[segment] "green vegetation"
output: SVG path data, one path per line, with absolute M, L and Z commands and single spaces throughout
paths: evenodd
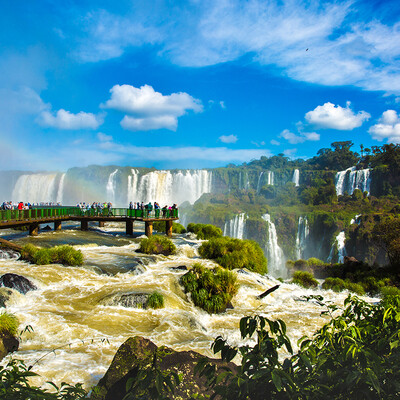
M 364 295 L 365 291 L 362 285 L 357 283 L 352 282 L 349 280 L 343 280 L 339 278 L 335 278 L 329 277 L 330 278 L 326 278 L 322 285 L 322 288 L 327 290 L 330 289 L 336 292 L 340 292 L 344 290 L 348 290 L 355 293 L 360 295 Z
M 267 261 L 260 246 L 254 241 L 237 239 L 226 237 L 222 237 L 220 238 L 214 238 L 202 244 L 199 249 L 199 253 L 202 258 L 214 260 L 223 267 L 228 269 L 245 268 L 263 274 L 267 273 Z
M 297 284 L 305 288 L 314 288 L 318 286 L 318 282 L 313 276 L 310 272 L 304 271 L 295 271 L 293 275 L 291 283 Z
M 196 234 L 198 239 L 205 239 L 205 240 L 217 237 L 222 237 L 222 230 L 219 228 L 213 225 L 209 224 L 200 224 L 190 223 L 187 227 L 187 232 L 191 232 Z
M 207 268 L 196 262 L 191 270 L 181 277 L 180 282 L 184 286 L 185 293 L 189 293 L 194 304 L 199 307 L 210 313 L 220 313 L 225 311 L 232 298 L 237 293 L 236 278 L 237 280 L 236 274 L 219 267 L 212 269 Z
M 146 254 L 156 254 L 171 255 L 176 253 L 176 247 L 172 241 L 168 238 L 164 236 L 156 235 L 141 240 L 140 244 L 139 251 Z
M 157 232 L 161 232 L 165 233 L 166 231 L 166 221 L 154 221 L 153 224 L 153 229 L 157 231 Z M 173 222 L 172 227 L 172 232 L 174 233 L 181 234 L 186 233 L 186 230 L 184 226 L 178 223 Z
M 78 266 L 83 264 L 83 255 L 81 251 L 75 249 L 71 246 L 68 245 L 56 246 L 52 248 L 38 248 L 31 244 L 28 244 L 23 247 L 22 252 L 22 257 L 28 259 L 32 260 L 35 264 L 39 265 L 54 264 L 61 264 L 73 266 Z
M 149 296 L 147 304 L 147 307 L 154 309 L 164 308 L 164 298 L 162 294 L 156 291 Z
M 213 346 L 214 353 L 221 353 L 222 360 L 231 361 L 237 354 L 241 355 L 241 364 L 237 371 L 228 370 L 218 375 L 215 368 L 204 361 L 198 368 L 207 378 L 209 384 L 220 399 L 311 399 L 386 399 L 391 400 L 398 399 L 400 395 L 400 372 L 398 368 L 400 357 L 398 314 L 400 314 L 400 296 L 389 296 L 380 303 L 373 305 L 350 296 L 346 299 L 344 309 L 337 317 L 338 307 L 331 305 L 325 305 L 321 296 L 308 297 L 325 308 L 323 312 L 332 318 L 310 338 L 304 337 L 299 340 L 299 352 L 282 360 L 277 353 L 283 347 L 289 354 L 293 354 L 292 346 L 286 334 L 286 324 L 281 320 L 273 320 L 260 316 L 242 318 L 240 322 L 240 330 L 243 339 L 249 339 L 255 334 L 256 344 L 252 347 L 246 344 L 237 348 L 228 344 L 221 336 L 215 340 Z
M 30 378 L 39 375 L 32 371 L 31 367 L 26 367 L 23 361 L 19 360 L 11 359 L 6 366 L 0 366 L 0 398 L 6 400 L 74 400 L 87 399 L 87 392 L 83 389 L 81 384 L 77 384 L 74 386 L 64 383 L 59 387 L 52 382 L 48 382 L 51 384 L 53 392 L 35 386 L 30 383 Z
M 19 324 L 18 318 L 14 315 L 14 314 L 3 311 L 0 315 L 0 337 L 4 337 L 11 336 L 16 337 Z

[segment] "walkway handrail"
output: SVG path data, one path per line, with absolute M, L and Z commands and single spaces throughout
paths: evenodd
M 111 216 L 137 218 L 178 218 L 178 209 L 168 210 L 157 209 L 150 212 L 146 210 L 142 210 L 122 208 L 105 208 L 101 209 L 99 208 L 81 209 L 78 207 L 64 207 L 50 208 L 36 208 L 25 210 L 0 210 L 0 222 L 25 221 L 43 219 L 47 218 L 66 217 L 72 216 L 77 217 L 93 217 L 100 216 L 107 217 Z

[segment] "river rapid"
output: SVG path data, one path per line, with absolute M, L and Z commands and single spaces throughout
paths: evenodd
M 232 302 L 234 307 L 219 315 L 210 315 L 194 306 L 187 298 L 179 284 L 179 278 L 186 272 L 175 268 L 184 265 L 188 267 L 199 261 L 198 248 L 202 242 L 185 235 L 174 235 L 173 240 L 178 249 L 177 255 L 168 257 L 162 256 L 147 256 L 136 252 L 140 239 L 125 237 L 123 224 L 108 223 L 105 228 L 98 228 L 94 224 L 89 232 L 81 232 L 75 224 L 63 225 L 63 230 L 43 232 L 35 238 L 9 230 L 0 232 L 1 236 L 22 245 L 30 242 L 37 246 L 48 247 L 61 244 L 70 244 L 83 252 L 85 261 L 82 267 L 68 267 L 60 265 L 36 266 L 14 259 L 0 260 L 0 274 L 15 273 L 29 278 L 39 288 L 24 295 L 14 291 L 7 305 L 7 310 L 19 317 L 21 330 L 27 325 L 32 325 L 33 333 L 24 333 L 20 348 L 12 357 L 24 360 L 27 365 L 35 364 L 33 370 L 42 376 L 34 381 L 38 385 L 50 380 L 59 384 L 63 381 L 73 384 L 81 381 L 87 389 L 96 384 L 106 371 L 120 345 L 128 338 L 137 335 L 144 336 L 159 345 L 166 345 L 177 350 L 193 350 L 209 356 L 213 355 L 210 347 L 214 339 L 219 335 L 226 337 L 232 345 L 241 343 L 238 326 L 241 317 L 258 313 L 273 319 L 279 318 L 284 320 L 288 328 L 288 334 L 295 348 L 298 339 L 304 335 L 312 335 L 326 320 L 320 316 L 321 307 L 312 302 L 302 301 L 301 295 L 321 294 L 325 299 L 342 306 L 347 294 L 321 290 L 307 290 L 291 284 L 279 282 L 271 276 L 262 276 L 244 270 L 238 273 L 239 290 Z M 113 299 L 122 294 L 135 292 L 150 293 L 156 290 L 164 295 L 165 307 L 159 310 L 130 308 L 116 305 Z M 260 301 L 255 296 L 280 283 L 280 288 Z M 135 235 L 143 234 L 143 223 L 135 225 Z M 205 265 L 214 266 L 213 261 L 201 260 Z M 137 265 L 144 273 L 138 273 Z M 9 356 L 1 363 L 6 363 Z

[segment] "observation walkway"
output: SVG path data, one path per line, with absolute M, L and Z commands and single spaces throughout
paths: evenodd
M 151 211 L 121 208 L 115 208 L 93 209 L 83 210 L 78 207 L 46 207 L 44 208 L 34 208 L 26 210 L 0 210 L 0 229 L 12 228 L 24 226 L 29 226 L 29 235 L 38 235 L 39 231 L 39 224 L 54 223 L 54 230 L 61 230 L 63 221 L 80 221 L 82 231 L 88 230 L 88 223 L 93 221 L 98 222 L 100 227 L 103 227 L 105 222 L 126 222 L 126 235 L 133 235 L 133 221 L 141 221 L 145 222 L 145 233 L 148 237 L 152 235 L 154 221 L 166 221 L 166 235 L 172 237 L 172 225 L 173 221 L 178 219 L 178 210 L 164 210 L 160 209 Z

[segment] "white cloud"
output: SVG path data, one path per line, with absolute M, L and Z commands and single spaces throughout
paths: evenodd
M 320 129 L 352 130 L 355 128 L 359 127 L 370 118 L 370 114 L 364 111 L 360 111 L 356 115 L 350 107 L 350 102 L 347 102 L 345 109 L 338 105 L 336 106 L 329 102 L 328 102 L 321 106 L 318 106 L 313 110 L 306 113 L 305 118 L 308 123 Z
M 189 2 L 185 7 L 157 3 L 157 7 L 135 7 L 123 16 L 114 15 L 103 11 L 89 13 L 81 22 L 84 30 L 81 46 L 77 54 L 82 61 L 96 61 L 120 56 L 132 47 L 156 45 L 160 55 L 181 66 L 202 67 L 235 60 L 246 55 L 252 56 L 254 61 L 265 66 L 276 66 L 284 71 L 284 75 L 297 80 L 326 85 L 353 85 L 369 90 L 381 90 L 393 93 L 400 93 L 400 86 L 398 61 L 400 54 L 400 21 L 390 25 L 378 20 L 377 15 L 372 21 L 365 21 L 366 14 L 355 9 L 353 0 L 338 2 L 296 2 L 292 0 L 273 1 L 251 0 L 244 2 L 240 0 L 205 0 Z
M 125 116 L 121 122 L 121 126 L 134 131 L 159 129 L 164 128 L 175 131 L 178 124 L 178 117 L 182 116 L 191 110 L 195 112 L 203 112 L 203 107 L 201 101 L 184 92 L 174 93 L 170 95 L 164 95 L 155 91 L 150 85 L 144 85 L 139 88 L 129 85 L 116 85 L 110 90 L 111 98 L 105 103 L 100 105 L 102 108 L 113 109 L 130 115 Z
M 224 101 L 220 101 L 219 103 L 221 108 L 224 109 L 226 109 L 226 106 Z
M 0 89 L 0 112 L 9 116 L 11 112 L 19 115 L 23 114 L 32 115 L 36 115 L 42 111 L 50 108 L 50 104 L 45 104 L 37 92 L 29 87 L 23 86 L 15 90 L 7 89 Z
M 283 151 L 283 154 L 288 157 L 292 158 L 295 154 L 297 151 L 297 149 L 295 148 L 291 149 L 287 149 Z
M 271 144 L 276 146 L 280 145 L 280 142 L 274 139 L 273 138 L 270 142 Z
M 98 139 L 102 142 L 112 141 L 113 139 L 114 138 L 110 135 L 105 134 L 101 132 L 100 131 L 97 135 Z
M 173 116 L 164 115 L 158 116 L 143 118 L 137 118 L 128 116 L 124 116 L 124 117 L 120 123 L 123 128 L 128 130 L 135 131 L 144 131 L 162 129 L 166 129 L 176 131 L 178 123 L 177 118 Z
M 294 144 L 302 143 L 306 141 L 319 141 L 320 139 L 320 135 L 314 132 L 301 132 L 297 135 L 298 134 L 293 133 L 287 129 L 285 129 L 285 130 L 281 132 L 280 137 L 286 139 L 289 143 Z M 275 142 L 279 144 L 279 142 L 275 141 L 273 142 Z M 270 142 L 273 144 L 276 144 L 274 143 Z
M 43 111 L 39 116 L 37 120 L 42 126 L 66 130 L 92 129 L 96 129 L 103 123 L 104 117 L 101 115 L 97 115 L 90 113 L 81 112 L 74 114 L 70 112 L 63 109 L 59 109 L 55 115 L 49 111 Z
M 235 135 L 231 134 L 232 135 L 223 135 L 219 137 L 219 140 L 224 143 L 236 143 L 238 139 L 239 138 Z
M 212 148 L 192 146 L 182 147 L 172 147 L 168 146 L 158 147 L 144 147 L 121 145 L 109 142 L 104 142 L 99 145 L 104 150 L 116 152 L 120 154 L 124 154 L 134 158 L 138 158 L 142 160 L 151 160 L 168 161 L 172 159 L 175 161 L 186 160 L 197 160 L 219 162 L 242 162 L 258 158 L 271 155 L 268 150 L 260 149 L 231 149 L 224 147 L 216 147 Z
M 400 143 L 400 120 L 399 116 L 395 110 L 386 110 L 382 115 L 378 123 L 370 127 L 368 132 L 370 133 L 373 139 L 380 141 L 387 140 L 387 142 Z

